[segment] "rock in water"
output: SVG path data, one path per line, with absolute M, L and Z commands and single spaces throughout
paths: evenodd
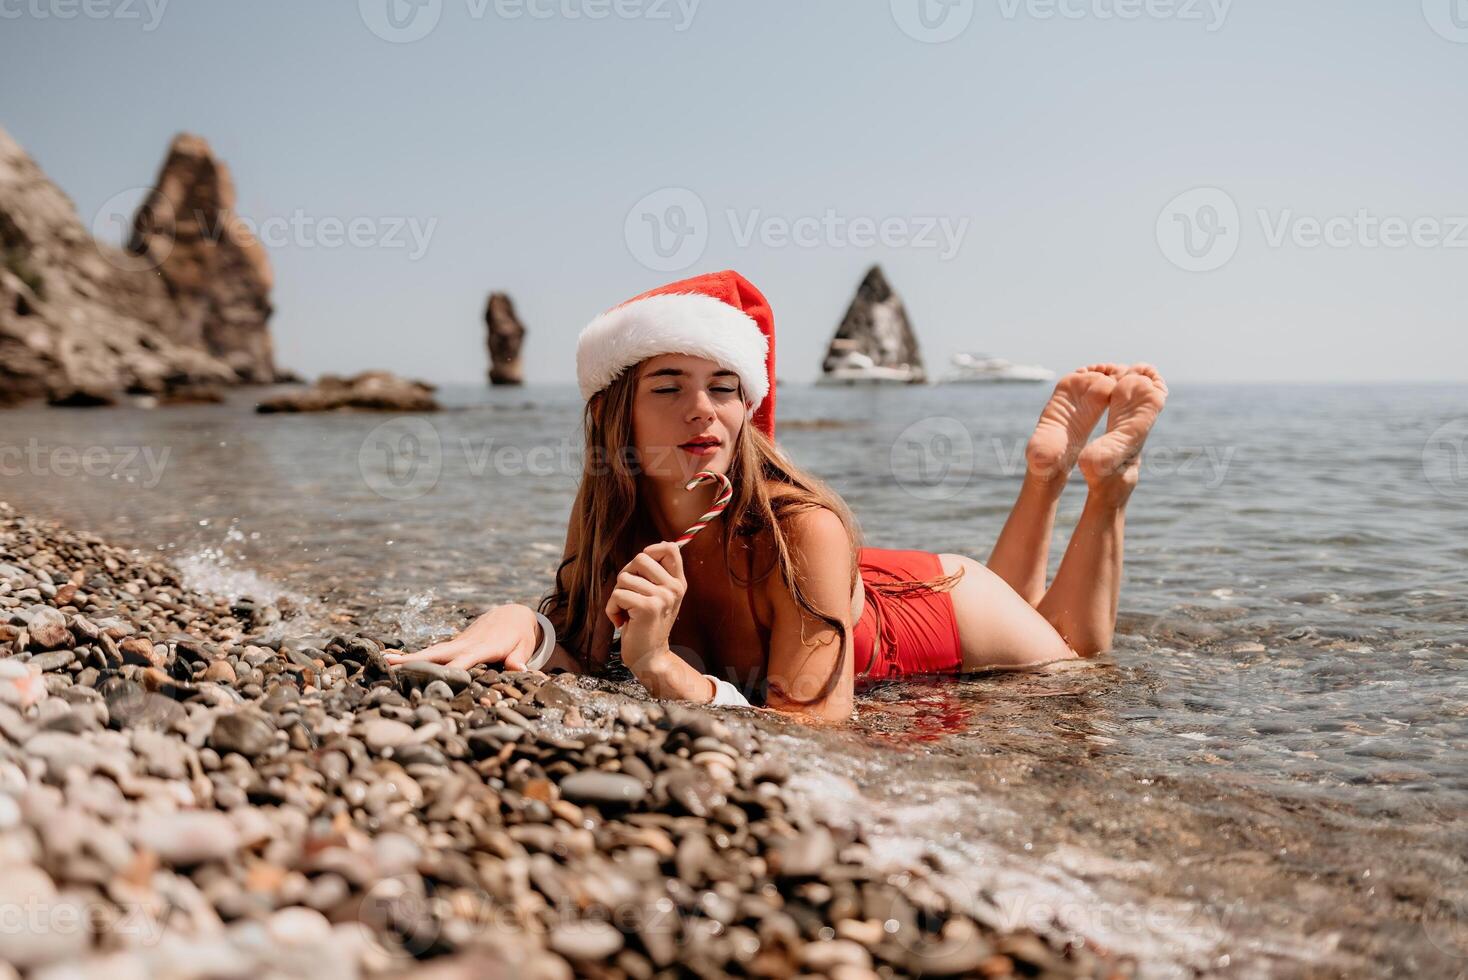
M 269 297 L 274 277 L 264 249 L 235 211 L 236 194 L 230 172 L 201 136 L 182 134 L 174 138 L 153 190 L 135 216 L 129 251 L 147 259 L 160 275 L 178 312 L 175 339 L 203 349 L 228 364 L 242 382 L 267 383 L 277 380 L 268 322 L 272 309 Z
M 888 283 L 880 267 L 874 265 L 867 273 L 834 336 L 823 361 L 822 370 L 829 373 L 854 353 L 869 358 L 875 367 L 907 368 L 912 383 L 922 383 L 926 377 L 917 340 L 901 300 Z
M 511 300 L 505 292 L 495 292 L 490 295 L 486 310 L 487 340 L 490 357 L 489 381 L 493 385 L 519 385 L 524 383 L 520 355 L 525 329 L 516 316 Z
M 385 371 L 368 371 L 346 378 L 325 374 L 311 387 L 279 395 L 257 404 L 257 411 L 263 413 L 314 412 L 344 409 L 410 412 L 437 411 L 439 406 L 433 395 L 435 386 L 426 382 L 404 379 Z
M 191 298 L 186 308 L 177 304 L 183 271 L 170 272 L 179 286 L 168 283 L 149 257 L 162 251 L 162 238 L 155 235 L 146 253 L 138 256 L 96 240 L 67 197 L 5 131 L 0 128 L 0 406 L 43 396 L 66 405 L 107 405 L 124 391 L 163 393 L 188 383 L 236 383 L 243 375 L 231 366 L 235 347 L 222 341 L 219 354 L 205 346 L 205 333 L 217 339 L 244 332 L 238 312 L 229 312 L 229 328 L 206 330 L 208 319 L 201 309 L 236 309 L 250 304 L 233 297 L 252 294 L 258 307 L 259 270 L 246 270 L 243 258 L 229 258 L 212 244 L 208 291 L 220 300 L 203 308 Z M 206 246 L 180 241 L 168 261 L 175 269 L 186 256 L 203 252 Z M 90 218 L 93 229 L 128 222 L 129 215 L 104 211 Z M 249 351 L 270 349 L 262 318 Z

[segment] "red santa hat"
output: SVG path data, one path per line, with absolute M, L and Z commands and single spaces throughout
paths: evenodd
M 705 357 L 738 375 L 756 427 L 773 439 L 775 395 L 775 351 L 773 317 L 768 301 L 746 278 L 731 269 L 692 277 L 649 290 L 596 316 L 579 334 L 576 355 L 578 384 L 585 400 L 607 387 L 625 370 L 650 357 L 672 352 Z

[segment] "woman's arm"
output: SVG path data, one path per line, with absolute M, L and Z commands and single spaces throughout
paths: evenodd
M 507 603 L 494 607 L 480 616 L 456 636 L 412 653 L 386 653 L 386 660 L 391 665 L 419 661 L 438 663 L 465 669 L 484 663 L 502 663 L 509 670 L 523 670 L 543 640 L 542 629 L 533 606 Z M 554 652 L 540 670 L 560 669 L 580 673 L 582 666 L 572 651 L 558 640 Z M 593 631 L 592 648 L 607 648 L 610 644 L 610 625 L 598 624 Z M 573 554 L 577 545 L 575 524 L 569 521 L 562 563 Z
M 841 633 L 807 613 L 776 577 L 769 578 L 774 613 L 769 649 L 767 707 L 817 722 L 848 721 L 853 710 L 854 670 L 851 613 L 852 556 L 848 534 L 839 517 L 827 508 L 812 508 L 793 517 L 789 523 L 789 541 L 794 574 L 808 600 L 821 612 L 836 619 L 846 627 L 844 649 Z M 826 694 L 820 695 L 839 666 L 841 672 Z

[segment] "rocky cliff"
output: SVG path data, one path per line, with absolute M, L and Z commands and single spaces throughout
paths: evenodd
M 194 232 L 206 222 L 232 224 L 233 191 L 227 173 L 196 136 L 177 139 L 155 189 L 136 221 L 132 247 L 125 251 L 94 240 L 73 205 L 8 134 L 0 128 L 0 405 L 40 396 L 71 404 L 104 403 L 121 391 L 158 393 L 188 384 L 275 380 L 268 330 L 270 271 L 259 245 Z
M 269 297 L 274 278 L 264 249 L 235 212 L 236 195 L 231 174 L 201 137 L 183 133 L 174 140 L 153 189 L 136 215 L 128 251 L 155 266 L 177 311 L 175 337 L 227 362 L 242 381 L 264 383 L 277 380 L 268 323 L 272 310 Z
M 518 385 L 523 383 L 523 374 L 520 355 L 525 329 L 516 316 L 512 303 L 507 293 L 495 292 L 490 295 L 486 309 L 487 341 L 490 357 L 489 382 L 494 385 Z

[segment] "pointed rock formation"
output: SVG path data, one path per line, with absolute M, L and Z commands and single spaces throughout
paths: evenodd
M 107 394 L 129 390 L 163 390 L 175 382 L 232 382 L 236 377 L 226 364 L 201 349 L 177 340 L 177 312 L 160 278 L 134 257 L 94 240 L 73 205 L 11 137 L 0 128 L 0 405 L 46 396 L 73 404 L 105 402 Z
M 874 265 L 867 273 L 834 336 L 822 364 L 822 371 L 828 373 L 839 367 L 869 358 L 873 367 L 908 370 L 914 383 L 922 383 L 926 377 L 917 340 L 901 300 L 888 283 L 880 267 Z
M 519 385 L 524 383 L 520 355 L 525 329 L 516 316 L 509 296 L 502 292 L 492 292 L 489 298 L 486 310 L 487 340 L 490 357 L 489 381 L 493 385 Z
M 39 397 L 67 405 L 108 404 L 123 392 L 161 394 L 190 385 L 287 380 L 274 366 L 269 331 L 271 273 L 264 251 L 234 213 L 234 190 L 228 172 L 199 137 L 184 135 L 174 141 L 153 191 L 133 221 L 132 238 L 127 251 L 94 240 L 70 201 L 6 132 L 0 128 L 0 406 Z
M 235 188 L 227 166 L 216 158 L 205 140 L 190 133 L 175 137 L 153 189 L 135 217 L 129 250 L 156 268 L 176 308 L 175 339 L 199 348 L 229 364 L 242 382 L 267 383 L 277 380 L 268 322 L 272 309 L 269 297 L 274 278 L 265 250 L 235 212 Z

